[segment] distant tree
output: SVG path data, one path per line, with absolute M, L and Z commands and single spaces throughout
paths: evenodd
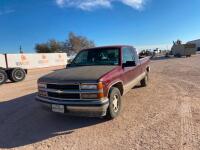
M 91 48 L 95 47 L 95 45 L 93 41 L 87 39 L 86 37 L 82 36 L 78 36 L 76 35 L 72 32 L 70 32 L 68 36 L 68 41 L 67 39 L 66 44 L 68 52 L 74 52 L 76 53 L 83 49 Z
M 47 43 L 37 44 L 36 44 L 35 48 L 37 53 L 50 53 L 63 52 L 65 48 L 64 49 L 64 44 L 61 42 L 55 41 L 57 40 L 51 39 L 53 40 L 49 40 Z
M 51 52 L 47 44 L 48 43 L 43 43 L 39 44 L 36 44 L 35 48 L 37 53 L 50 53 Z
M 70 32 L 66 41 L 64 42 L 59 42 L 54 39 L 47 41 L 49 42 L 38 44 L 36 44 L 35 49 L 37 53 L 49 53 L 62 52 L 66 52 L 71 54 L 79 52 L 80 50 L 90 48 L 95 47 L 95 45 L 93 41 L 87 39 L 86 37 L 82 36 L 78 36 L 72 32 Z

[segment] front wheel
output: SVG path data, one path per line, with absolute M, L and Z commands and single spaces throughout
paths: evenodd
M 121 94 L 118 88 L 113 87 L 110 89 L 109 96 L 109 107 L 107 111 L 107 116 L 105 116 L 109 119 L 113 119 L 116 118 L 119 114 L 121 110 Z

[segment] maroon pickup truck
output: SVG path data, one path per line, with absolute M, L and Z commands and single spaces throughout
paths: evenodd
M 111 119 L 117 117 L 120 112 L 123 101 L 121 97 L 125 94 L 140 82 L 141 86 L 146 86 L 148 81 L 148 75 L 150 70 L 149 63 L 150 61 L 148 57 L 143 58 L 139 58 L 135 48 L 128 46 L 108 46 L 106 47 L 98 47 L 90 49 L 83 50 L 79 52 L 72 62 L 68 65 L 66 69 L 59 70 L 42 77 L 38 81 L 38 94 L 36 100 L 49 107 L 53 112 L 71 114 L 69 115 L 90 116 L 94 116 L 99 117 L 106 116 Z

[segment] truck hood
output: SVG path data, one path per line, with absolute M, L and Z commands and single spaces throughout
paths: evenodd
M 82 66 L 80 67 L 74 67 L 66 69 L 59 70 L 44 76 L 39 79 L 38 82 L 51 83 L 57 83 L 70 82 L 74 82 L 95 81 L 95 82 L 99 79 L 105 74 L 109 72 L 118 66 Z

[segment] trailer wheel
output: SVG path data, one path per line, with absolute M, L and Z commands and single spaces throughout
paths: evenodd
M 8 78 L 6 72 L 5 71 L 0 69 L 0 85 L 5 83 L 6 82 Z
M 15 68 L 11 70 L 10 71 L 8 75 L 9 80 L 11 80 L 13 82 L 17 82 L 21 81 L 25 79 L 26 73 L 23 69 L 19 68 Z

